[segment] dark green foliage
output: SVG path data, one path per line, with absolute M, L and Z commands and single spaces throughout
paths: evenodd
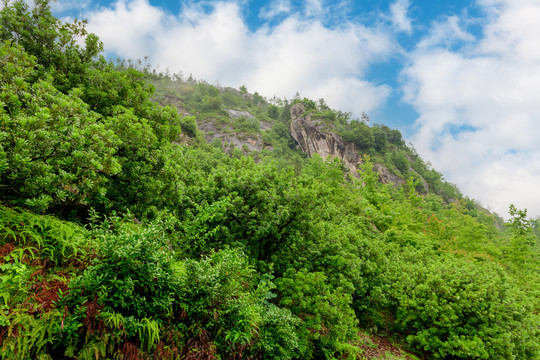
M 364 121 L 353 120 L 349 125 L 350 129 L 343 133 L 344 139 L 351 142 L 357 146 L 361 150 L 366 150 L 374 146 L 375 140 L 371 129 Z
M 409 164 L 404 154 L 397 152 L 393 154 L 393 160 L 394 164 L 402 173 L 406 173 L 409 167 Z
M 267 115 L 271 118 L 275 120 L 279 120 L 279 107 L 271 104 L 267 108 Z
M 373 128 L 374 147 L 377 151 L 382 152 L 387 148 L 388 144 L 388 137 L 387 133 L 382 129 L 383 128 L 378 126 Z

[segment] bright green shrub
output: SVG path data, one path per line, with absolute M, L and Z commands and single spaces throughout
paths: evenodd
M 179 289 L 181 314 L 185 314 L 184 323 L 188 333 L 188 346 L 199 346 L 189 350 L 193 354 L 209 351 L 218 354 L 223 358 L 260 353 L 266 359 L 290 359 L 297 352 L 298 344 L 295 332 L 299 320 L 288 311 L 267 303 L 272 285 L 268 280 L 257 283 L 258 276 L 245 255 L 235 250 L 222 250 L 198 261 L 189 259 L 182 265 L 184 274 L 183 281 Z
M 191 188 L 191 193 L 187 196 L 190 202 L 206 205 L 183 210 L 182 218 L 192 223 L 185 225 L 186 235 L 193 234 L 193 229 L 197 237 L 204 237 L 208 249 L 218 249 L 226 245 L 233 247 L 241 247 L 244 251 L 257 260 L 267 260 L 280 251 L 285 251 L 300 239 L 310 216 L 309 212 L 317 203 L 316 195 L 314 191 L 301 183 L 290 169 L 282 170 L 278 169 L 275 163 L 257 165 L 252 158 L 242 158 L 220 163 L 206 178 Z M 193 222 L 200 223 L 212 233 L 210 237 L 192 227 Z M 210 213 L 203 209 L 208 206 L 213 207 Z
M 2 302 L 0 306 L 3 310 L 8 309 L 25 298 L 28 291 L 27 282 L 29 281 L 31 273 L 34 271 L 30 266 L 23 262 L 24 252 L 25 249 L 18 249 L 18 251 L 14 251 L 0 259 L 0 269 L 2 275 L 0 279 L 0 295 Z M 10 323 L 4 311 L 0 315 L 0 326 L 4 326 Z
M 118 138 L 98 120 L 98 115 L 90 111 L 85 103 L 79 99 L 80 91 L 76 89 L 71 92 L 70 96 L 63 94 L 53 87 L 49 79 L 31 83 L 30 78 L 35 75 L 35 60 L 19 48 L 3 42 L 0 46 L 0 59 L 9 65 L 0 69 L 0 102 L 5 105 L 0 107 L 0 119 L 2 126 L 0 133 L 0 182 L 4 188 L 2 198 L 7 198 L 28 206 L 38 211 L 46 211 L 50 206 L 67 204 L 79 206 L 87 203 L 88 198 L 101 191 L 106 175 L 117 173 L 119 169 L 118 162 L 113 157 Z
M 262 324 L 259 330 L 259 344 L 257 345 L 261 350 L 263 359 L 274 360 L 272 359 L 281 360 L 297 358 L 301 355 L 301 351 L 297 329 L 301 326 L 302 322 L 300 318 L 292 314 L 290 310 L 286 308 L 281 308 L 272 304 L 268 304 L 266 308 L 263 312 L 263 319 Z
M 410 345 L 417 349 L 430 352 L 437 358 L 461 358 L 506 359 L 514 358 L 531 359 L 538 355 L 538 337 L 539 331 L 526 325 L 535 323 L 530 313 L 530 305 L 501 268 L 495 264 L 482 262 L 472 262 L 466 258 L 451 256 L 443 256 L 422 262 L 396 262 L 396 277 L 391 294 L 395 301 L 396 330 L 404 334 Z
M 356 333 L 357 319 L 351 307 L 352 297 L 340 288 L 334 289 L 328 285 L 326 276 L 320 272 L 308 272 L 304 269 L 296 272 L 292 270 L 287 271 L 282 278 L 277 279 L 276 283 L 281 305 L 290 309 L 292 313 L 303 320 L 298 331 L 299 341 L 303 359 L 320 358 L 320 357 L 331 358 L 343 352 L 354 351 L 352 347 L 348 346 L 348 341 L 352 340 Z
M 394 164 L 402 173 L 406 173 L 409 167 L 409 164 L 404 154 L 400 152 L 394 152 L 392 156 L 392 159 Z
M 108 311 L 117 312 L 126 318 L 133 317 L 139 320 L 146 318 L 163 319 L 170 314 L 179 284 L 179 280 L 172 267 L 173 253 L 170 249 L 161 227 L 157 225 L 142 227 L 120 221 L 118 218 L 113 218 L 94 229 L 97 256 L 83 274 L 79 280 L 71 284 L 73 295 L 72 299 L 84 304 L 85 300 L 92 300 L 97 295 L 99 305 Z
M 193 138 L 197 136 L 198 132 L 198 128 L 195 117 L 193 116 L 185 116 L 180 119 L 180 127 L 181 125 L 182 132 Z
M 260 123 L 258 119 L 254 117 L 250 118 L 242 117 L 238 117 L 240 118 L 234 119 L 232 126 L 233 125 L 234 129 L 238 132 L 250 134 L 256 134 L 259 132 L 260 128 Z
M 354 120 L 348 124 L 348 129 L 343 132 L 343 138 L 346 140 L 355 144 L 358 149 L 363 151 L 368 149 L 374 146 L 375 142 L 372 129 L 364 121 Z

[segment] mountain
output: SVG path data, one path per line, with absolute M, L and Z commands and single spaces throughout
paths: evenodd
M 316 154 L 325 159 L 329 157 L 341 160 L 352 176 L 358 177 L 357 171 L 364 155 L 370 156 L 381 182 L 402 185 L 410 178 L 414 180 L 416 190 L 421 194 L 434 193 L 443 197 L 447 202 L 455 200 L 464 201 L 471 210 L 489 214 L 473 200 L 464 197 L 456 186 L 445 181 L 442 175 L 427 164 L 416 152 L 412 144 L 407 145 L 399 131 L 380 124 L 369 126 L 369 116 L 364 113 L 361 119 L 354 119 L 352 114 L 328 108 L 323 98 L 316 101 L 298 96 L 294 99 L 265 99 L 257 93 L 251 94 L 245 89 L 223 88 L 192 79 L 184 80 L 181 74 L 169 76 L 153 72 L 148 68 L 130 64 L 144 72 L 147 80 L 155 86 L 153 100 L 162 105 L 175 107 L 190 124 L 183 126 L 184 133 L 193 139 L 199 137 L 208 143 L 219 144 L 228 154 L 234 149 L 255 158 L 267 156 L 276 158 L 311 157 Z M 499 225 L 503 220 L 495 214 L 490 214 Z M 120 68 L 127 67 L 125 62 Z
M 0 359 L 397 359 L 540 359 L 540 248 L 538 221 L 528 218 L 526 211 L 510 206 L 511 219 L 506 222 L 465 197 L 425 163 L 398 132 L 383 125 L 370 126 L 367 113 L 358 118 L 328 107 L 324 101 L 302 98 L 269 100 L 242 87 L 238 91 L 130 65 L 130 61 L 113 64 L 101 55 L 102 45 L 95 35 L 87 34 L 84 22 L 64 23 L 52 16 L 48 1 L 38 1 L 32 9 L 23 1 L 14 1 L 0 9 Z

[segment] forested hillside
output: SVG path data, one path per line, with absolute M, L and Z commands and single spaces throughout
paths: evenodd
M 236 90 L 165 74 L 128 62 L 107 62 L 99 38 L 85 31 L 84 22 L 65 24 L 51 15 L 48 0 L 37 0 L 34 9 L 18 0 L 0 10 L 0 359 L 540 359 L 540 245 L 538 221 L 528 218 L 526 211 L 510 206 L 511 219 L 506 222 L 463 196 L 404 142 L 400 133 L 383 125 L 370 126 L 367 114 L 360 119 L 328 107 L 322 99 L 267 99 L 244 88 Z M 358 173 L 352 173 L 340 159 L 305 155 L 291 136 L 291 107 L 298 103 L 321 131 L 335 134 L 359 151 Z M 380 181 L 383 173 L 394 182 Z

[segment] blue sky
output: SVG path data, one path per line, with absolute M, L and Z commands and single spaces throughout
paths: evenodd
M 74 17 L 88 19 L 88 28 L 103 40 L 107 56 L 138 59 L 148 55 L 153 65 L 213 83 L 237 88 L 242 85 L 267 97 L 291 98 L 297 93 L 314 99 L 325 98 L 329 106 L 358 115 L 365 110 L 374 123 L 382 123 L 402 131 L 420 155 L 468 196 L 504 216 L 511 202 L 521 209 L 528 208 L 530 216 L 540 216 L 540 110 L 540 0 L 430 0 L 363 0 L 276 0 L 272 1 L 226 0 L 189 1 L 167 0 L 60 0 L 52 7 L 56 15 L 67 19 Z

